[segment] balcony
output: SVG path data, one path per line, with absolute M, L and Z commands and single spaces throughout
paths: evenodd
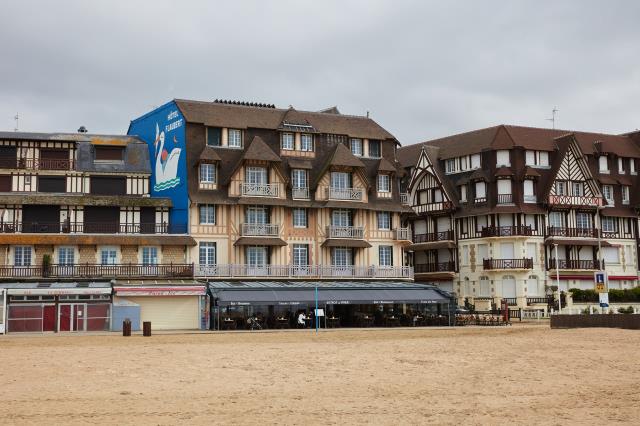
M 523 197 L 524 203 L 537 203 L 537 196 L 535 195 L 526 195 L 526 193 Z
M 159 278 L 192 277 L 194 272 L 193 264 L 157 264 L 153 265 L 135 264 L 112 264 L 108 265 L 96 264 L 82 264 L 68 265 L 52 264 L 46 267 L 42 266 L 21 267 L 17 266 L 0 266 L 0 278 L 31 278 L 35 277 L 50 278 L 137 278 L 148 277 Z
M 329 200 L 335 200 L 358 201 L 363 201 L 363 190 L 358 188 L 342 188 L 326 187 L 326 195 Z
M 292 198 L 295 199 L 299 199 L 306 200 L 310 199 L 309 187 L 295 187 L 293 188 L 292 189 Z
M 533 269 L 533 258 L 509 259 L 495 259 L 491 258 L 489 259 L 483 259 L 483 270 L 494 270 L 517 269 Z
M 474 205 L 478 206 L 485 205 L 487 202 L 487 198 L 485 197 L 478 197 L 474 199 Z
M 326 238 L 352 239 L 364 239 L 364 227 L 346 226 L 339 226 L 329 225 L 326 229 Z
M 564 206 L 578 206 L 595 208 L 598 206 L 602 206 L 603 202 L 602 198 L 598 197 L 573 196 L 563 195 L 549 195 L 549 199 L 548 201 L 549 205 Z
M 75 170 L 75 161 L 68 159 L 53 159 L 31 158 L 0 157 L 0 169 L 15 169 L 38 170 Z
M 265 197 L 279 197 L 279 184 L 265 184 L 245 183 L 241 183 L 240 186 L 242 196 Z
M 549 236 L 561 237 L 580 238 L 598 238 L 598 229 L 594 228 L 578 228 L 556 227 L 551 226 L 547 228 L 547 232 Z
M 556 268 L 556 260 L 557 259 L 553 258 L 549 260 L 549 269 L 572 270 L 600 270 L 600 262 L 597 260 L 564 260 L 560 259 L 557 264 L 559 268 Z
M 421 273 L 451 272 L 455 272 L 455 263 L 452 261 L 445 262 L 434 262 L 414 265 L 414 270 L 416 274 Z
M 408 228 L 396 228 L 398 229 L 394 229 L 394 239 L 396 240 L 407 241 L 411 241 L 411 236 L 410 229 Z
M 241 227 L 241 236 L 259 236 L 274 237 L 278 237 L 280 232 L 280 225 L 276 224 L 263 224 L 243 223 Z
M 215 265 L 199 265 L 196 269 L 196 276 L 203 277 L 211 277 L 242 278 L 246 277 L 259 278 L 314 278 L 318 279 L 327 278 L 368 278 L 372 279 L 389 278 L 413 279 L 414 275 L 413 268 L 408 266 L 350 266 L 302 265 L 298 266 L 290 265 L 257 265 L 235 264 L 217 264 Z
M 400 200 L 402 205 L 410 205 L 409 200 L 409 194 L 407 193 L 400 193 Z
M 498 194 L 497 197 L 497 203 L 498 205 L 503 204 L 512 204 L 513 202 L 513 198 L 512 194 Z
M 449 230 L 445 231 L 432 233 L 418 234 L 413 235 L 412 241 L 415 243 L 423 243 L 443 241 L 453 241 L 454 237 L 453 230 Z
M 493 226 L 489 227 L 483 227 L 481 231 L 481 235 L 483 238 L 496 237 L 529 236 L 533 234 L 530 226 L 506 226 L 496 227 Z
M 420 204 L 413 207 L 417 213 L 432 213 L 453 211 L 455 208 L 452 202 L 448 201 L 441 201 L 439 202 L 431 202 L 424 204 Z
M 51 233 L 84 234 L 90 233 L 101 234 L 184 234 L 187 232 L 186 225 L 172 225 L 165 223 L 158 224 L 154 223 L 128 224 L 101 222 L 30 222 L 26 223 L 0 223 L 0 233 Z

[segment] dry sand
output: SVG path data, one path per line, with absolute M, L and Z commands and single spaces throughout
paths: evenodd
M 12 336 L 0 337 L 0 421 L 3 425 L 31 423 L 52 424 L 72 423 L 149 424 L 253 424 L 355 424 L 581 424 L 640 423 L 640 331 L 608 329 L 551 330 L 546 326 L 516 326 L 507 328 L 356 330 L 336 330 L 315 335 L 310 332 L 244 333 L 136 336 Z

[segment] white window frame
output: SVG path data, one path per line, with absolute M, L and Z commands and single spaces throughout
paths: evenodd
M 266 167 L 254 166 L 247 166 L 246 168 L 245 175 L 246 183 L 253 184 L 262 185 L 268 183 L 268 170 Z
M 592 229 L 593 227 L 593 220 L 592 216 L 588 213 L 582 212 L 577 212 L 576 215 L 576 227 L 580 229 Z
M 204 225 L 216 225 L 216 204 L 199 204 L 198 207 L 199 220 L 199 224 Z
M 609 173 L 608 162 L 608 156 L 606 155 L 601 155 L 598 160 L 599 168 L 599 172 L 602 173 Z
M 629 203 L 630 205 L 630 188 L 628 185 L 624 185 L 620 188 L 622 188 L 622 204 L 628 205 Z
M 292 188 L 308 188 L 308 175 L 307 170 L 303 169 L 291 169 Z
M 352 138 L 350 141 L 350 149 L 352 154 L 356 156 L 363 156 L 363 143 L 362 139 L 356 138 Z
M 377 212 L 377 224 L 378 230 L 391 230 L 391 213 L 389 212 L 384 211 L 381 211 Z
M 602 192 L 603 196 L 609 205 L 614 205 L 613 186 L 611 185 L 603 185 L 602 188 Z
M 615 218 L 607 216 L 602 216 L 601 219 L 601 227 L 603 232 L 616 232 L 616 222 Z
M 486 182 L 482 181 L 479 181 L 475 183 L 475 197 L 476 199 L 485 198 L 487 197 L 486 186 Z
M 472 154 L 470 157 L 470 165 L 471 169 L 477 169 L 481 168 L 481 158 L 480 154 Z
M 198 255 L 199 265 L 212 266 L 216 264 L 217 248 L 217 242 L 200 242 Z
M 555 187 L 556 195 L 559 196 L 564 196 L 568 195 L 567 192 L 567 182 L 565 181 L 556 181 L 555 183 Z
M 378 177 L 377 181 L 378 187 L 378 192 L 383 193 L 390 193 L 391 191 L 391 176 L 388 174 L 379 174 Z
M 330 184 L 331 188 L 338 189 L 348 189 L 350 185 L 350 180 L 351 180 L 349 172 L 331 172 L 330 179 Z
M 217 169 L 215 164 L 209 163 L 200 163 L 200 183 L 209 183 L 216 184 L 216 179 Z
M 572 196 L 583 197 L 584 195 L 584 182 L 572 182 L 571 186 Z M 580 188 L 579 189 L 579 190 L 576 189 Z
M 19 267 L 31 267 L 33 260 L 33 248 L 30 246 L 14 246 L 13 251 L 14 249 L 14 266 Z
M 468 191 L 467 185 L 461 185 L 460 188 L 460 201 L 463 202 L 467 202 L 467 189 Z
M 287 132 L 283 132 L 281 135 L 281 149 L 286 150 L 294 150 L 295 148 L 295 137 L 293 133 Z
M 445 170 L 446 174 L 451 174 L 456 172 L 456 160 L 455 158 L 445 159 Z
M 100 248 L 100 265 L 113 265 L 117 264 L 118 260 L 118 252 L 117 247 L 113 246 L 104 246 Z
M 565 221 L 566 219 L 564 213 L 555 211 L 553 211 L 549 213 L 548 218 L 549 225 L 550 227 L 559 228 L 564 228 L 565 226 Z
M 393 247 L 388 245 L 380 245 L 379 248 L 379 266 L 384 267 L 393 267 Z
M 314 135 L 302 133 L 300 137 L 300 150 L 306 152 L 312 152 L 314 149 L 313 136 Z
M 293 208 L 292 213 L 292 220 L 294 228 L 308 228 L 308 223 L 307 208 Z
M 309 244 L 293 244 L 292 251 L 292 264 L 297 267 L 304 266 L 309 266 Z
M 627 172 L 625 172 L 623 159 L 622 157 L 618 157 L 618 173 L 620 174 L 624 174 Z
M 332 266 L 343 267 L 353 266 L 353 252 L 351 248 L 345 247 L 333 247 L 331 251 L 331 258 Z
M 242 148 L 242 131 L 239 129 L 228 129 L 228 147 L 233 148 Z
M 143 266 L 150 266 L 157 265 L 159 260 L 158 253 L 158 248 L 154 246 L 143 246 L 141 250 L 142 262 Z
M 64 266 L 73 266 L 75 263 L 75 247 L 71 246 L 61 246 L 57 248 L 57 264 Z
M 507 166 L 505 167 L 510 167 L 510 151 L 508 150 L 497 150 L 496 153 L 496 167 Z

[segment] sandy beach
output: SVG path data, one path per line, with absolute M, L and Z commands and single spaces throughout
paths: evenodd
M 0 360 L 2 367 L 0 415 L 3 424 L 205 424 L 221 423 L 230 424 L 460 424 L 538 424 L 637 423 L 640 418 L 640 364 L 638 358 L 640 335 L 637 331 L 609 329 L 551 330 L 545 325 L 502 328 L 340 330 L 321 333 L 299 332 L 237 333 L 138 336 L 100 335 L 0 336 Z

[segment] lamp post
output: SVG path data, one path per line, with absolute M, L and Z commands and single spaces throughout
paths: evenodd
M 562 308 L 561 291 L 560 289 L 559 272 L 558 249 L 558 244 L 554 243 L 555 256 L 556 276 L 556 282 L 558 290 L 558 298 L 559 308 L 558 312 L 560 313 Z

